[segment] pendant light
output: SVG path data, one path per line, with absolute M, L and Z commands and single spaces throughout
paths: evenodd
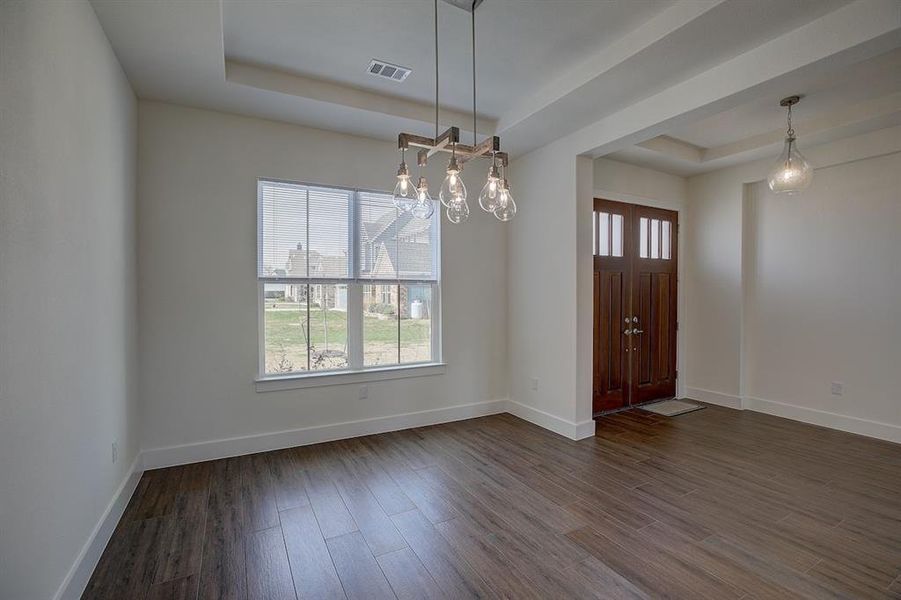
M 446 176 L 439 193 L 439 197 L 441 202 L 445 207 L 449 208 L 454 204 L 466 203 L 467 193 L 466 188 L 460 175 L 460 169 L 454 152 L 449 160 L 446 172 Z
M 792 106 L 798 103 L 801 97 L 796 95 L 782 99 L 779 105 L 787 108 L 787 133 L 784 143 L 784 148 L 777 161 L 770 171 L 767 178 L 768 186 L 773 192 L 781 194 L 794 194 L 804 190 L 810 185 L 813 175 L 813 169 L 798 150 L 795 134 L 792 124 Z
M 480 194 L 479 199 L 479 204 L 482 209 L 489 213 L 493 213 L 497 207 L 498 194 L 499 188 L 500 178 L 497 167 L 494 161 L 489 170 L 487 181 Z
M 478 144 L 476 90 L 476 53 L 475 10 L 482 0 L 472 0 L 472 5 L 466 8 L 471 14 L 472 56 L 473 146 L 468 146 L 460 142 L 460 129 L 452 126 L 439 136 L 439 85 L 438 0 L 434 0 L 435 68 L 435 138 L 429 138 L 406 132 L 398 134 L 398 148 L 402 153 L 402 158 L 398 171 L 393 203 L 399 210 L 411 213 L 415 218 L 426 219 L 431 218 L 435 209 L 434 202 L 429 192 L 426 178 L 422 176 L 421 169 L 427 162 L 430 155 L 441 152 L 451 153 L 446 169 L 446 174 L 438 193 L 438 199 L 445 208 L 448 220 L 455 224 L 465 222 L 470 216 L 467 188 L 462 178 L 463 166 L 467 161 L 492 155 L 486 182 L 479 196 L 479 207 L 502 221 L 509 221 L 516 215 L 516 209 L 506 176 L 506 170 L 509 160 L 507 153 L 502 151 L 499 136 L 490 136 Z M 421 148 L 418 153 L 420 171 L 417 185 L 414 187 L 404 158 L 406 149 L 410 146 Z M 459 2 L 452 2 L 456 6 L 461 7 Z
M 420 176 L 417 188 L 417 200 L 411 211 L 414 217 L 421 219 L 430 219 L 434 212 L 434 203 L 429 193 L 427 181 L 424 176 Z
M 418 182 L 416 188 L 416 201 L 410 211 L 413 216 L 420 219 L 430 219 L 434 213 L 435 208 L 433 200 L 429 192 L 427 179 L 422 174 L 422 169 L 426 164 L 426 157 L 421 155 L 418 162 L 419 172 Z
M 506 175 L 506 167 L 504 167 L 504 177 L 499 181 L 496 205 L 493 211 L 496 218 L 503 222 L 511 221 L 515 216 L 517 209 Z
M 402 149 L 402 160 L 398 169 L 397 176 L 397 183 L 395 187 L 393 197 L 394 205 L 403 212 L 409 212 L 415 206 L 417 199 L 417 192 L 410 178 L 410 174 L 405 161 L 405 149 Z

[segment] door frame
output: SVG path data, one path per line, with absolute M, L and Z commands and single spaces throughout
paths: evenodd
M 686 287 L 684 278 L 686 263 L 684 259 L 686 242 L 685 227 L 686 207 L 682 199 L 664 200 L 610 190 L 595 188 L 590 203 L 586 202 L 583 206 L 589 205 L 588 214 L 584 216 L 588 222 L 593 220 L 595 200 L 609 201 L 660 209 L 676 212 L 678 216 L 679 228 L 676 238 L 676 269 L 677 283 L 676 287 L 677 299 L 676 311 L 678 327 L 676 337 L 676 368 L 679 375 L 676 381 L 676 398 L 684 398 L 687 394 L 685 362 L 687 338 L 685 334 L 686 300 Z M 588 406 L 592 407 L 594 391 L 594 316 L 593 309 L 594 305 L 593 298 L 588 305 L 592 308 L 590 314 L 584 312 L 579 320 L 580 327 L 591 328 L 591 341 L 589 349 L 592 354 L 589 360 L 591 367 L 588 371 Z M 594 262 L 592 243 L 592 229 L 590 225 L 582 230 L 589 239 L 579 247 L 588 249 L 589 256 L 587 263 L 591 265 L 591 270 L 579 275 L 586 280 L 585 288 L 593 294 Z M 626 410 L 632 407 L 628 406 L 620 410 Z

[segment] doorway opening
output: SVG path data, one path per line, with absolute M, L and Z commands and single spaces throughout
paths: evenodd
M 595 198 L 593 211 L 594 297 L 593 372 L 593 414 L 597 415 L 676 396 L 677 283 L 678 213 L 674 211 Z

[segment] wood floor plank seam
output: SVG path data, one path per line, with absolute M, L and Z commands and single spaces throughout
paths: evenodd
M 597 436 L 576 442 L 506 414 L 145 472 L 139 482 L 85 590 L 83 598 L 153 600 L 352 598 L 476 597 L 645 599 L 652 598 L 808 598 L 901 598 L 901 446 L 765 415 L 712 407 L 670 419 L 633 410 L 598 418 Z

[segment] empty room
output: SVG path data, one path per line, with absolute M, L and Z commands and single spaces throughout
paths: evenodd
M 531 599 L 901 599 L 901 0 L 0 0 L 0 600 Z

